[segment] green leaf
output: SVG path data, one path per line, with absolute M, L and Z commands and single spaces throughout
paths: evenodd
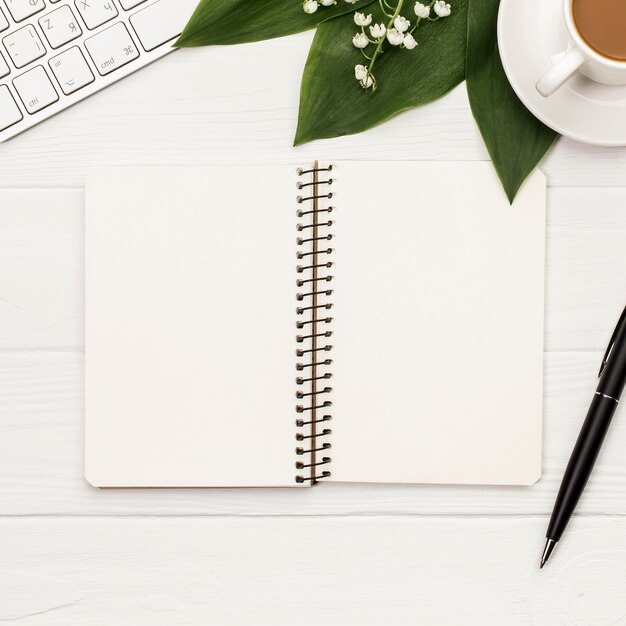
M 371 4 L 374 0 L 358 0 L 353 4 L 340 0 L 335 5 L 328 7 L 320 6 L 314 14 L 305 14 L 301 0 L 201 0 L 174 47 L 188 47 L 246 43 L 279 37 L 304 31 L 313 28 L 323 22 Z
M 400 112 L 432 101 L 442 96 L 462 82 L 465 76 L 465 59 L 467 32 L 467 0 L 455 0 L 452 15 L 436 22 L 423 21 L 414 33 L 419 46 L 412 50 L 400 49 L 385 45 L 385 51 L 377 60 L 373 71 L 379 85 L 375 92 L 363 90 L 354 77 L 355 64 L 369 63 L 352 44 L 352 37 L 358 31 L 351 16 L 338 18 L 319 27 L 311 47 L 302 80 L 298 126 L 294 143 L 298 145 L 316 139 L 333 137 L 361 132 L 381 123 Z M 369 8 L 374 15 L 374 21 L 388 23 L 377 4 Z M 413 0 L 409 0 L 404 14 L 414 19 Z
M 470 0 L 470 11 L 468 24 L 467 75 L 467 88 L 472 111 L 501 182 L 511 203 L 522 184 L 554 142 L 558 134 L 544 125 L 529 112 L 515 94 L 507 79 L 502 66 L 497 43 L 497 20 L 499 0 Z

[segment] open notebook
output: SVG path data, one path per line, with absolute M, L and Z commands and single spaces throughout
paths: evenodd
M 303 166 L 219 166 L 207 168 L 143 168 L 100 171 L 88 181 L 86 229 L 86 478 L 98 487 L 307 486 L 323 478 L 334 481 L 505 484 L 531 484 L 540 477 L 541 446 L 545 208 L 545 178 L 539 171 L 532 175 L 511 207 L 489 163 L 441 162 L 332 162 Z

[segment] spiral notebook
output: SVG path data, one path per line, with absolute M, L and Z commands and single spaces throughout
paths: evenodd
M 308 486 L 320 481 L 528 485 L 538 480 L 541 469 L 544 264 L 546 184 L 543 174 L 534 172 L 511 207 L 489 163 L 472 162 L 345 162 L 292 166 L 219 166 L 203 168 L 134 168 L 100 170 L 87 185 L 86 233 L 86 478 L 97 487 L 181 487 Z

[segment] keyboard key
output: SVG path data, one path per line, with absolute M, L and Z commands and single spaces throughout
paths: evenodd
M 84 57 L 81 51 L 78 47 L 73 47 L 68 50 L 50 59 L 49 63 L 51 68 L 65 95 L 73 93 L 93 82 L 95 78 Z
M 9 28 L 9 23 L 2 11 L 1 9 L 0 12 L 0 32 L 1 32 Z
M 33 26 L 30 24 L 6 36 L 3 40 L 4 45 L 15 67 L 19 69 L 27 65 L 31 62 L 45 55 L 45 48 Z
M 133 61 L 139 57 L 139 53 L 125 25 L 120 22 L 86 40 L 85 45 L 97 69 L 102 76 L 106 75 Z
M 10 69 L 8 64 L 6 62 L 1 54 L 0 55 L 0 78 L 2 78 L 6 76 L 10 73 Z
M 119 0 L 120 3 L 123 9 L 128 11 L 129 10 L 141 4 L 147 0 Z
M 52 49 L 56 49 L 77 38 L 83 33 L 69 6 L 65 5 L 38 19 L 40 26 Z
M 20 22 L 44 9 L 45 5 L 43 0 L 4 0 L 13 18 L 16 22 Z
M 118 11 L 112 0 L 75 0 L 75 4 L 88 29 L 92 30 L 113 19 L 118 15 Z
M 160 0 L 146 7 L 130 17 L 130 21 L 144 49 L 148 52 L 177 37 L 183 30 L 189 18 L 198 4 L 198 0 Z
M 58 101 L 59 97 L 43 66 L 40 65 L 15 78 L 13 81 L 14 86 L 24 105 L 28 113 L 33 114 Z
M 6 85 L 0 85 L 0 132 L 22 120 L 23 116 L 10 91 Z

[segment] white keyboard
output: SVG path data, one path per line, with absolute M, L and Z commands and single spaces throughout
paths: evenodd
M 16 135 L 172 51 L 171 42 L 181 33 L 199 0 L 0 0 L 0 143 Z

